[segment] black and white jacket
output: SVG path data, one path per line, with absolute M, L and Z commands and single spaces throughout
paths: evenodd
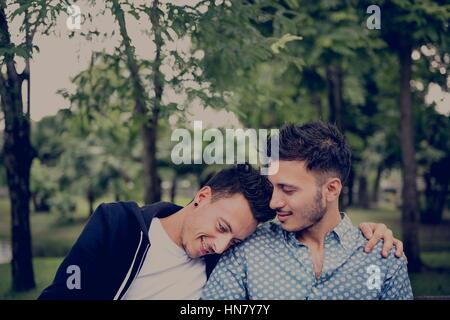
M 180 210 L 182 207 L 169 203 L 161 202 L 140 207 L 134 202 L 116 202 L 118 203 L 102 204 L 97 208 L 86 225 L 78 239 L 58 269 L 53 283 L 42 292 L 38 299 L 54 300 L 65 299 L 88 300 L 92 299 L 105 300 L 119 300 L 123 298 L 131 284 L 139 273 L 148 251 L 151 245 L 149 239 L 149 229 L 153 217 L 164 218 Z M 73 270 L 72 266 L 79 267 L 81 284 L 79 289 L 67 284 Z M 218 260 L 219 255 L 210 255 L 205 258 L 207 276 L 209 276 Z

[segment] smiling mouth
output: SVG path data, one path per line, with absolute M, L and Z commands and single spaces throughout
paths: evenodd
M 204 240 L 204 236 L 202 236 L 201 238 L 201 242 L 202 250 L 201 248 L 202 255 L 206 255 L 211 253 L 212 252 L 208 249 L 207 248 L 206 244 Z
M 290 212 L 282 212 L 278 211 L 277 213 L 277 217 L 280 222 L 283 222 L 288 219 L 288 217 L 292 215 L 292 213 Z

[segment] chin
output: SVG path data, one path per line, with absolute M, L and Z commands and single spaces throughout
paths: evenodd
M 303 230 L 309 227 L 305 224 L 301 225 L 290 223 L 285 223 L 280 225 L 282 226 L 282 227 L 285 231 L 290 232 L 298 232 Z
M 188 250 L 186 250 L 186 254 L 187 254 L 189 258 L 193 259 L 198 258 L 198 253 L 194 253 L 194 254 L 192 253 Z
M 294 228 L 296 227 L 288 224 L 281 224 L 282 229 L 288 232 L 294 232 L 298 230 L 298 228 Z
M 201 256 L 197 255 L 188 254 L 189 258 L 192 259 L 196 259 L 200 257 Z
M 183 249 L 188 256 L 189 257 L 192 259 L 197 257 L 194 256 L 198 253 L 196 252 L 191 250 L 191 248 L 187 245 L 183 245 Z
M 188 251 L 187 252 L 188 256 L 193 259 L 200 258 L 204 256 L 201 251 L 200 246 L 194 246 L 191 248 L 189 249 L 193 249 Z

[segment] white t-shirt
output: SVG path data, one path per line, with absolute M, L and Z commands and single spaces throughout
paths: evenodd
M 175 244 L 170 238 L 163 228 L 159 219 L 155 217 L 152 221 L 149 232 L 151 246 L 139 273 L 130 286 L 127 292 L 124 296 L 123 300 L 158 300 L 160 299 L 175 300 L 179 299 L 188 300 L 200 299 L 201 292 L 207 280 L 206 275 L 205 263 L 202 258 L 192 259 L 186 254 L 184 250 Z

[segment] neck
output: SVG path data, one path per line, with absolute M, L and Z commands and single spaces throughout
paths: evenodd
M 182 248 L 182 237 L 181 237 L 183 225 L 186 217 L 192 209 L 188 206 L 183 208 L 177 212 L 167 217 L 159 219 L 163 228 L 168 235 L 171 240 L 178 246 Z
M 340 223 L 341 219 L 338 204 L 329 207 L 321 220 L 315 224 L 308 228 L 297 233 L 297 240 L 304 243 L 314 247 L 319 248 L 323 247 L 326 235 L 336 227 Z

